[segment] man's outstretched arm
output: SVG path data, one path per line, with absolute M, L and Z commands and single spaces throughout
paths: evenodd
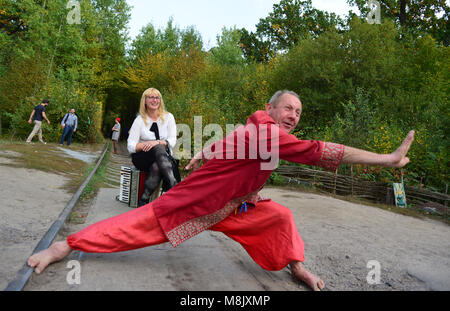
M 340 156 L 337 162 L 332 159 L 335 163 L 336 168 L 341 163 L 351 164 L 376 165 L 387 167 L 401 168 L 411 161 L 406 155 L 414 139 L 415 132 L 411 130 L 398 149 L 390 154 L 379 154 L 355 148 L 347 146 L 341 146 L 343 150 L 342 160 Z M 203 151 L 198 153 L 194 157 L 186 167 L 187 170 L 192 169 L 197 170 L 201 165 L 201 161 L 208 148 L 204 148 Z M 323 159 L 321 159 L 321 163 L 324 164 Z
M 351 147 L 345 146 L 343 158 L 341 163 L 354 164 L 376 165 L 388 167 L 400 168 L 406 165 L 410 160 L 406 155 L 411 145 L 414 140 L 414 136 L 415 132 L 412 129 L 397 150 L 389 154 L 378 154 L 363 150 Z

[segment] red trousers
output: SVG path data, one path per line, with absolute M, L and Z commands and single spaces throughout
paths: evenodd
M 291 211 L 287 208 L 271 200 L 258 202 L 255 207 L 248 207 L 247 212 L 233 213 L 219 223 L 208 229 L 221 232 L 241 244 L 254 261 L 264 269 L 273 271 L 282 269 L 294 260 L 304 262 L 304 244 L 296 228 Z M 92 253 L 106 253 L 126 251 L 168 242 L 153 212 L 152 203 L 147 205 L 96 223 L 68 237 L 67 242 L 72 249 Z

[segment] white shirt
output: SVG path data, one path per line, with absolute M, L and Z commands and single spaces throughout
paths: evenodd
M 136 153 L 136 145 L 139 143 L 152 140 L 156 140 L 155 133 L 149 130 L 154 122 L 157 122 L 160 138 L 159 140 L 167 140 L 169 144 L 172 149 L 175 147 L 177 139 L 176 125 L 174 117 L 171 113 L 166 113 L 164 116 L 164 123 L 160 117 L 155 121 L 151 120 L 148 116 L 148 125 L 145 125 L 144 121 L 140 115 L 137 116 L 132 125 L 127 142 L 128 151 L 131 153 Z

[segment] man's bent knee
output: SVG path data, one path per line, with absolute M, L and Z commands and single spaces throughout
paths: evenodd
M 273 201 L 269 201 L 267 202 L 263 202 L 259 203 L 261 207 L 263 207 L 266 213 L 267 212 L 272 217 L 278 221 L 289 222 L 293 221 L 293 215 L 290 209 L 280 204 Z

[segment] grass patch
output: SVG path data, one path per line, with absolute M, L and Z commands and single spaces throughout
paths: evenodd
M 86 212 L 76 211 L 72 211 L 69 216 L 67 221 L 70 223 L 75 224 L 81 224 L 85 223 L 88 213 Z
M 10 160 L 7 164 L 0 164 L 13 167 L 40 170 L 47 173 L 51 173 L 61 175 L 69 179 L 69 181 L 62 188 L 66 190 L 70 193 L 74 193 L 78 188 L 86 177 L 85 172 L 89 164 L 81 160 L 69 156 L 59 149 L 59 144 L 51 144 L 49 143 L 45 145 L 40 143 L 28 144 L 24 142 L 4 140 L 0 140 L 0 157 Z M 95 152 L 101 149 L 103 145 L 99 144 L 91 145 L 71 144 L 70 150 L 76 151 Z
M 65 153 L 61 148 L 67 148 L 72 151 L 94 153 L 104 150 L 104 144 L 93 144 L 89 145 L 81 144 L 71 144 L 70 147 L 65 146 L 63 147 L 58 144 L 47 143 L 46 145 L 40 143 L 28 144 L 21 142 L 4 139 L 0 141 L 0 165 L 5 165 L 13 167 L 39 170 L 48 173 L 62 175 L 70 180 L 61 188 L 71 193 L 75 193 L 83 182 L 96 166 L 98 158 L 91 164 L 81 160 L 72 157 Z M 95 197 L 99 190 L 104 184 L 109 158 L 111 147 L 109 143 L 108 149 L 102 162 L 88 184 L 83 191 L 76 205 L 68 217 L 68 222 L 74 224 L 81 224 L 85 222 L 90 208 L 90 200 Z M 1 158 L 9 160 L 2 163 Z
M 92 177 L 89 182 L 84 189 L 77 203 L 74 207 L 68 218 L 68 222 L 72 224 L 81 224 L 85 223 L 88 214 L 90 209 L 91 203 L 93 199 L 97 194 L 100 188 L 103 188 L 107 172 L 109 162 L 110 152 L 110 144 L 108 144 L 108 150 L 105 155 L 95 174 Z M 93 163 L 93 164 L 86 168 L 83 181 L 90 174 L 95 167 L 97 163 Z
M 103 187 L 106 175 L 110 154 L 109 145 L 108 150 L 105 155 L 102 162 L 99 166 L 96 172 L 91 179 L 83 191 L 81 195 L 80 200 L 89 200 L 96 195 L 99 189 Z M 85 173 L 86 178 L 92 171 L 95 168 L 96 162 L 88 167 Z

